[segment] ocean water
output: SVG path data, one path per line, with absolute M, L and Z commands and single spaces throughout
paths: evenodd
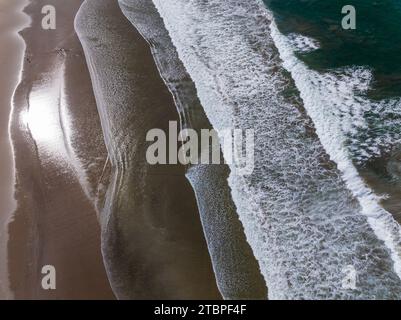
M 396 0 L 380 1 L 353 1 L 356 10 L 357 26 L 356 30 L 344 30 L 341 26 L 342 15 L 341 10 L 347 1 L 283 1 L 267 0 L 266 4 L 273 12 L 277 26 L 281 33 L 290 38 L 302 37 L 314 42 L 318 47 L 313 50 L 295 50 L 295 56 L 334 85 L 338 85 L 343 80 L 348 90 L 351 97 L 339 97 L 339 102 L 347 106 L 338 106 L 347 138 L 346 142 L 353 160 L 359 165 L 364 166 L 378 159 L 391 160 L 399 157 L 401 110 L 400 98 L 401 90 L 401 70 L 399 54 L 401 50 L 401 31 L 398 26 L 401 16 L 401 1 Z M 390 180 L 399 179 L 398 169 L 385 172 Z
M 278 3 L 273 1 L 267 1 L 268 8 L 273 10 L 275 18 L 271 25 L 272 36 L 284 62 L 283 66 L 290 72 L 300 93 L 306 109 L 315 124 L 318 135 L 328 153 L 338 166 L 348 187 L 360 202 L 376 233 L 391 250 L 396 269 L 399 275 L 399 236 L 400 208 L 398 204 L 400 199 L 400 130 L 401 108 L 400 91 L 397 87 L 397 67 L 391 68 L 391 64 L 397 64 L 397 45 L 392 42 L 400 37 L 395 22 L 399 16 L 399 6 L 396 1 L 376 3 L 354 3 L 357 12 L 362 18 L 355 31 L 341 29 L 341 9 L 344 4 L 340 1 L 334 1 L 324 5 L 311 1 L 298 2 L 292 1 Z M 393 14 L 386 19 L 386 11 L 390 10 Z M 313 43 L 313 48 L 308 48 L 309 43 Z M 393 79 L 391 84 L 387 79 Z
M 352 1 L 356 11 L 356 30 L 344 30 L 341 26 L 342 15 L 341 10 L 347 1 L 283 1 L 267 0 L 266 5 L 273 12 L 278 33 L 286 37 L 278 36 L 277 40 L 293 54 L 293 60 L 301 61 L 311 71 L 302 73 L 313 79 L 308 90 L 305 85 L 303 92 L 320 91 L 321 96 L 319 104 L 333 114 L 327 117 L 335 118 L 340 126 L 347 154 L 361 173 L 384 198 L 394 198 L 390 201 L 383 200 L 384 204 L 389 203 L 388 209 L 401 222 L 400 207 L 394 204 L 399 199 L 400 181 L 401 103 L 401 56 L 401 31 L 399 27 L 401 16 L 401 1 L 394 0 L 384 1 Z M 305 83 L 305 79 L 300 79 L 299 83 Z M 312 42 L 313 48 L 307 47 Z
M 264 1 L 274 18 L 270 27 L 275 44 L 279 50 L 283 65 L 290 73 L 300 94 L 307 112 L 313 121 L 319 138 L 330 157 L 337 165 L 348 188 L 358 200 L 362 208 L 376 234 L 392 252 L 396 272 L 400 275 L 399 262 L 400 208 L 398 204 L 400 199 L 400 125 L 401 115 L 399 55 L 400 49 L 399 41 L 401 34 L 397 25 L 400 17 L 401 2 L 397 1 L 355 1 L 351 4 L 356 8 L 356 30 L 344 30 L 341 26 L 342 15 L 341 10 L 347 3 L 343 1 L 274 1 Z
M 229 228 L 220 202 L 223 189 L 231 193 L 230 214 L 238 214 L 251 249 L 266 283 L 269 299 L 401 299 L 401 293 L 401 170 L 400 125 L 401 116 L 399 47 L 400 33 L 397 27 L 400 6 L 397 1 L 353 1 L 357 11 L 357 29 L 345 31 L 341 27 L 343 1 L 207 0 L 153 0 L 154 6 L 150 12 L 147 2 L 140 0 L 119 0 L 121 8 L 132 25 L 122 16 L 108 14 L 105 22 L 100 23 L 111 7 L 118 12 L 117 1 L 86 1 L 90 19 L 78 25 L 88 59 L 111 161 L 117 168 L 114 188 L 109 188 L 106 214 L 117 213 L 124 223 L 122 228 L 103 230 L 106 238 L 125 237 L 119 248 L 135 254 L 137 240 L 145 239 L 146 222 L 159 210 L 150 202 L 142 224 L 131 213 L 142 209 L 131 202 L 118 202 L 122 193 L 138 198 L 136 203 L 140 205 L 148 192 L 159 192 L 159 187 L 169 184 L 151 180 L 146 166 L 142 169 L 139 182 L 135 163 L 143 164 L 143 148 L 139 137 L 158 124 L 157 109 L 148 113 L 147 103 L 161 108 L 168 94 L 160 99 L 153 94 L 154 83 L 148 83 L 139 75 L 143 64 L 129 65 L 124 55 L 134 53 L 145 56 L 131 40 L 120 37 L 136 29 L 148 41 L 156 63 L 153 71 L 159 72 L 173 97 L 183 125 L 197 128 L 206 124 L 218 130 L 232 129 L 253 130 L 255 134 L 255 169 L 251 175 L 237 175 L 231 167 L 231 174 L 214 174 L 211 180 L 201 167 L 190 169 L 187 175 L 197 192 L 203 226 L 220 291 L 226 297 L 250 295 L 248 279 L 238 278 L 251 270 L 244 264 L 237 264 L 235 239 L 243 237 L 241 227 Z M 110 264 L 109 271 L 128 292 L 133 289 L 122 277 L 117 265 Z M 343 286 L 350 270 L 354 270 L 355 287 Z M 231 241 L 234 254 L 222 248 Z M 182 222 L 178 230 L 185 230 L 192 222 Z M 139 98 L 136 112 L 132 112 L 132 102 Z M 145 114 L 149 122 L 141 120 L 136 114 Z M 194 249 L 191 242 L 183 241 L 182 245 Z M 114 246 L 107 249 L 113 257 Z M 189 275 L 189 283 L 198 276 Z M 207 118 L 198 111 L 202 107 Z M 135 153 L 132 147 L 133 140 L 137 148 Z M 156 243 L 165 244 L 163 237 Z M 133 255 L 132 265 L 138 265 Z M 195 91 L 199 99 L 192 99 Z M 123 275 L 132 276 L 127 270 Z
M 379 74 L 386 74 L 386 65 L 378 60 L 368 65 L 361 60 L 346 59 L 347 46 L 328 56 L 324 55 L 325 37 L 305 32 L 301 24 L 285 22 L 309 17 L 304 11 L 313 4 L 331 12 L 330 8 L 316 1 L 263 2 L 258 0 L 209 0 L 154 0 L 180 57 L 196 86 L 199 98 L 212 125 L 215 129 L 238 128 L 255 130 L 255 172 L 248 176 L 229 175 L 229 182 L 233 198 L 248 240 L 258 261 L 269 290 L 269 298 L 354 298 L 401 298 L 401 241 L 400 228 L 393 215 L 383 205 L 384 195 L 375 192 L 375 184 L 366 180 L 364 169 L 379 159 L 382 167 L 387 168 L 398 145 L 397 127 L 399 102 L 394 88 L 379 89 Z M 355 269 L 357 276 L 356 288 L 348 289 L 343 286 L 344 272 L 349 267 Z M 388 179 L 397 180 L 397 163 L 392 162 L 394 177 Z M 319 13 L 316 8 L 312 22 L 318 20 Z M 333 16 L 330 24 L 335 25 Z
M 340 0 L 317 1 L 313 0 L 263 0 L 274 14 L 275 20 L 280 31 L 286 35 L 294 33 L 300 34 L 317 40 L 320 45 L 319 49 L 312 52 L 298 54 L 299 58 L 315 70 L 326 71 L 335 68 L 347 67 L 351 65 L 363 66 L 371 70 L 374 78 L 369 94 L 374 98 L 399 97 L 401 90 L 401 31 L 399 24 L 401 17 L 401 0 L 386 0 L 376 1 L 356 0 L 352 1 Z M 356 30 L 344 30 L 341 26 L 341 21 L 345 15 L 341 12 L 344 5 L 353 5 L 356 10 Z

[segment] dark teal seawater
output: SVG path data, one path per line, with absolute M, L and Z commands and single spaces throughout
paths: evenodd
M 348 66 L 365 66 L 373 70 L 374 80 L 372 89 L 369 93 L 371 98 L 380 98 L 401 96 L 401 0 L 265 0 L 266 5 L 273 11 L 279 30 L 285 34 L 296 32 L 316 39 L 320 42 L 321 48 L 313 52 L 299 55 L 301 59 L 311 67 L 317 70 L 325 70 Z M 344 30 L 341 26 L 341 22 L 344 16 L 341 12 L 344 5 L 353 5 L 356 10 L 356 16 L 357 26 L 356 30 Z
M 297 53 L 298 57 L 312 69 L 323 72 L 350 66 L 365 67 L 372 71 L 373 83 L 366 97 L 364 92 L 355 92 L 355 96 L 361 95 L 365 109 L 362 114 L 364 126 L 355 126 L 352 131 L 346 132 L 345 146 L 350 157 L 361 175 L 376 194 L 386 194 L 386 199 L 381 202 L 384 208 L 393 214 L 397 221 L 401 223 L 401 90 L 401 0 L 263 0 L 273 13 L 278 27 L 283 34 L 297 33 L 319 40 L 320 49 L 307 53 Z M 341 23 L 343 18 L 342 9 L 344 5 L 353 5 L 356 10 L 356 30 L 343 30 Z M 353 107 L 349 107 L 349 114 L 353 114 Z

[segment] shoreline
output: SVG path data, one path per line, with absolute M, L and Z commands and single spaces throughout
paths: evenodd
M 2 72 L 0 76 L 0 128 L 1 132 L 0 149 L 0 262 L 0 299 L 11 299 L 13 296 L 9 288 L 9 275 L 7 261 L 7 251 L 8 233 L 7 226 L 12 218 L 16 205 L 14 195 L 15 173 L 13 150 L 9 132 L 9 123 L 12 110 L 12 98 L 15 90 L 20 80 L 20 76 L 25 49 L 25 43 L 18 33 L 21 30 L 29 24 L 29 17 L 23 13 L 23 8 L 28 4 L 28 0 L 18 0 L 11 3 L 1 0 L 0 5 L 0 55 L 2 58 L 0 65 Z
M 185 167 L 178 165 L 168 165 L 152 166 L 147 163 L 145 155 L 147 147 L 146 134 L 152 128 L 167 129 L 169 120 L 178 121 L 179 116 L 172 97 L 159 73 L 148 44 L 139 33 L 124 16 L 116 0 L 86 0 L 80 10 L 74 23 L 84 48 L 90 71 L 112 169 L 112 182 L 109 186 L 104 207 L 101 213 L 102 235 L 102 249 L 111 284 L 119 299 L 220 299 L 198 212 L 195 195 L 185 176 Z
M 324 125 L 329 119 L 315 107 L 317 95 L 304 93 L 317 88 L 293 57 L 293 52 L 263 5 L 242 4 L 246 10 L 236 12 L 236 0 L 226 2 L 195 0 L 188 4 L 183 0 L 73 0 L 63 3 L 58 0 L 0 0 L 0 31 L 0 63 L 3 72 L 0 79 L 0 167 L 0 299 L 234 299 L 398 299 L 401 295 L 399 254 L 395 251 L 400 248 L 399 224 L 401 213 L 399 183 L 380 176 L 384 163 L 374 162 L 365 167 L 351 169 L 338 145 L 327 138 Z M 145 155 L 151 142 L 145 137 L 153 128 L 168 132 L 170 121 L 180 122 L 182 128 L 195 130 L 230 127 L 243 129 L 252 128 L 256 133 L 254 174 L 240 177 L 226 165 L 150 165 Z M 44 31 L 41 27 L 42 6 L 51 4 L 57 9 L 57 29 Z M 57 282 L 55 290 L 43 290 L 42 266 L 55 266 Z M 343 290 L 343 266 L 350 266 L 357 274 L 357 286 L 351 291 Z M 386 170 L 399 177 L 400 149 L 388 156 Z M 378 200 L 371 191 L 390 196 Z
M 217 282 L 220 292 L 225 299 L 267 299 L 266 283 L 262 277 L 257 261 L 245 237 L 244 230 L 235 207 L 227 181 L 230 171 L 227 165 L 206 165 L 199 164 L 186 167 L 186 177 L 190 183 L 195 193 L 199 214 Z M 163 21 L 153 3 L 149 3 L 144 0 L 118 0 L 123 13 L 148 43 L 160 74 L 174 99 L 175 104 L 181 123 L 181 128 L 188 128 L 196 130 L 200 136 L 201 129 L 213 129 L 198 98 L 196 88 L 181 61 L 165 27 Z
M 10 240 L 8 244 L 9 257 L 10 285 L 16 299 L 114 299 L 106 274 L 100 249 L 100 230 L 96 215 L 95 204 L 88 195 L 95 186 L 91 174 L 95 175 L 102 170 L 107 157 L 102 138 L 96 106 L 87 69 L 80 44 L 74 32 L 73 20 L 82 0 L 69 1 L 67 5 L 56 1 L 32 0 L 24 10 L 32 19 L 31 26 L 19 32 L 26 44 L 25 57 L 21 80 L 14 94 L 14 107 L 10 125 L 11 138 L 14 146 L 16 170 L 16 199 L 18 204 L 13 220 L 9 225 Z M 57 30 L 43 30 L 40 25 L 42 17 L 40 8 L 51 3 L 58 8 Z M 42 275 L 41 270 L 44 265 L 52 265 L 56 268 L 57 280 L 56 290 L 42 290 L 41 285 Z M 91 141 L 92 149 L 85 143 L 79 144 L 79 136 L 89 132 Z M 83 184 L 87 179 L 88 185 Z

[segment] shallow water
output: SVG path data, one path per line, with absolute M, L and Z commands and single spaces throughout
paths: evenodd
M 227 165 L 191 165 L 187 170 L 186 175 L 195 191 L 200 215 L 219 290 L 223 297 L 227 299 L 265 299 L 267 295 L 265 283 L 260 273 L 256 260 L 246 239 L 233 202 L 227 180 L 229 169 Z M 205 114 L 198 98 L 195 86 L 179 58 L 161 18 L 153 4 L 146 0 L 119 0 L 120 6 L 123 12 L 135 27 L 149 43 L 160 73 L 171 93 L 174 98 L 175 105 L 180 115 L 181 127 L 195 129 L 200 135 L 200 130 L 212 128 Z
M 168 130 L 169 120 L 178 121 L 178 115 L 173 99 L 159 73 L 147 43 L 121 12 L 116 0 L 86 0 L 80 9 L 75 21 L 75 27 L 84 49 L 89 68 L 111 166 L 111 182 L 108 187 L 104 205 L 100 213 L 100 220 L 102 228 L 102 251 L 111 286 L 119 299 L 180 299 L 184 298 L 203 299 L 218 299 L 220 295 L 217 288 L 192 189 L 185 177 L 185 168 L 181 166 L 150 166 L 146 161 L 146 150 L 150 143 L 146 141 L 146 133 L 153 128 Z

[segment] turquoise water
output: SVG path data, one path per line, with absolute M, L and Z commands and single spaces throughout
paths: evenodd
M 313 38 L 320 42 L 320 49 L 310 53 L 299 54 L 300 58 L 311 67 L 317 70 L 325 70 L 348 66 L 365 66 L 372 70 L 374 78 L 372 88 L 369 93 L 371 98 L 395 97 L 401 95 L 401 0 L 378 0 L 374 1 L 358 0 L 264 0 L 267 5 L 273 12 L 280 31 L 285 34 L 296 32 Z M 345 15 L 340 12 L 345 5 L 353 5 L 356 10 L 356 20 L 357 26 L 355 30 L 344 30 L 340 24 Z

